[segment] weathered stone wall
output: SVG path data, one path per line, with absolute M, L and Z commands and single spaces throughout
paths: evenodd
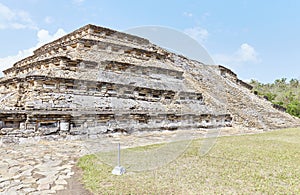
M 25 114 L 21 115 L 11 115 L 9 114 L 0 116 L 0 125 L 1 123 L 0 135 L 5 135 L 21 137 L 26 137 L 57 134 L 64 135 L 68 134 L 75 135 L 82 135 L 87 134 L 92 135 L 116 132 L 123 132 L 130 133 L 134 131 L 165 130 L 170 130 L 208 128 L 214 128 L 218 127 L 231 126 L 231 115 L 217 115 L 203 114 L 201 115 L 189 114 L 159 113 L 118 113 L 101 113 L 97 114 L 93 113 L 85 114 L 81 114 L 77 113 L 77 115 L 72 117 L 72 112 L 62 114 L 57 112 L 56 114 L 52 113 L 42 113 L 26 115 Z M 10 120 L 9 117 L 16 117 Z
M 129 132 L 147 130 L 166 130 L 208 128 L 231 126 L 267 129 L 287 127 L 300 125 L 299 119 L 294 118 L 284 112 L 280 111 L 269 102 L 259 98 L 250 92 L 252 87 L 238 78 L 236 74 L 224 66 L 209 66 L 182 56 L 171 53 L 150 43 L 145 39 L 104 28 L 91 25 L 87 25 L 55 41 L 45 45 L 35 51 L 34 55 L 18 62 L 12 67 L 4 71 L 5 77 L 0 80 L 0 135 L 27 136 L 62 134 L 95 134 L 122 131 Z

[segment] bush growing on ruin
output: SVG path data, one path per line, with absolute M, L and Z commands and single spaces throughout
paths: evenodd
M 294 116 L 300 117 L 300 80 L 296 79 L 291 79 L 288 83 L 286 78 L 281 78 L 283 79 L 276 79 L 273 83 L 269 83 L 265 84 L 255 80 L 251 80 L 250 84 L 253 86 L 253 91 L 258 95 L 267 99 L 273 103 L 277 105 L 284 106 L 282 107 L 286 108 L 286 112 Z

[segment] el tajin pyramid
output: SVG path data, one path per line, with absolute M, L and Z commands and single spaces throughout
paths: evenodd
M 4 71 L 5 76 L 0 79 L 0 136 L 28 137 L 54 134 L 63 135 L 93 135 L 121 131 L 129 132 L 138 131 L 190 129 L 229 127 L 261 129 L 271 129 L 300 126 L 300 120 L 280 110 L 270 102 L 257 96 L 251 91 L 252 87 L 238 78 L 235 73 L 223 66 L 207 65 L 170 52 L 151 43 L 143 38 L 101 27 L 92 25 L 87 25 L 59 39 L 45 45 L 35 50 L 33 55 L 15 63 L 12 67 Z

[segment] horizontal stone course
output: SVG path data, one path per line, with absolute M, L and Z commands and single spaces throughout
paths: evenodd
M 59 39 L 45 45 L 34 51 L 34 55 L 17 62 L 10 68 L 4 71 L 5 77 L 0 79 L 0 135 L 4 137 L 5 142 L 17 142 L 25 138 L 42 136 L 91 135 L 97 135 L 120 131 L 130 133 L 137 131 L 166 130 L 172 130 L 239 126 L 262 129 L 296 126 L 300 124 L 299 120 L 294 118 L 283 112 L 284 110 L 275 107 L 267 101 L 263 100 L 251 93 L 252 86 L 238 78 L 234 72 L 223 66 L 217 66 L 207 65 L 167 51 L 151 43 L 147 40 L 139 37 L 92 25 L 87 25 Z

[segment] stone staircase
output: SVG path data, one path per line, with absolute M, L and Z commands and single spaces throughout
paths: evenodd
M 178 64 L 188 64 L 190 69 L 188 71 L 184 71 L 185 80 L 197 91 L 203 93 L 205 103 L 214 113 L 218 112 L 229 113 L 233 116 L 233 125 L 242 127 L 267 130 L 270 129 L 274 129 L 300 126 L 300 119 L 292 116 L 287 113 L 278 110 L 273 107 L 271 102 L 255 95 L 248 89 L 229 79 L 225 78 L 221 75 L 217 66 L 204 65 L 194 61 L 184 61 Z
M 299 119 L 296 118 L 284 112 L 279 111 L 272 107 L 272 103 L 266 100 L 255 95 L 248 89 L 244 88 L 230 80 L 224 78 L 216 72 L 215 76 L 219 77 L 219 80 L 222 80 L 226 89 L 227 94 L 226 98 L 228 103 L 228 107 L 231 113 L 234 117 L 236 125 L 246 126 L 244 127 L 263 129 L 270 128 L 272 129 L 289 127 L 296 126 L 300 125 Z

